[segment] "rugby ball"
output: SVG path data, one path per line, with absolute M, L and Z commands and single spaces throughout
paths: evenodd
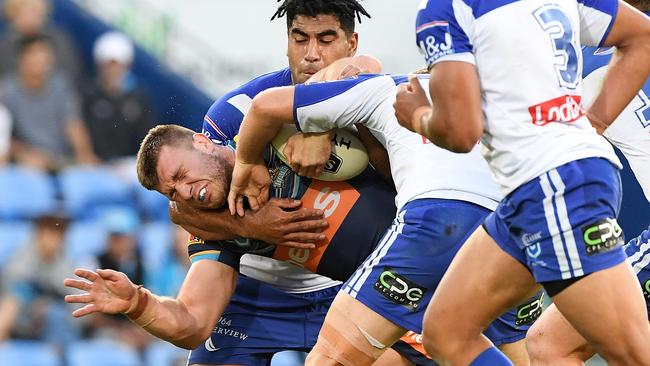
M 364 171 L 368 164 L 368 155 L 364 145 L 355 133 L 346 129 L 335 129 L 332 140 L 333 145 L 331 154 L 322 174 L 317 179 L 325 181 L 341 181 L 350 179 L 355 177 Z M 274 150 L 280 159 L 286 164 L 288 164 L 287 158 L 284 154 L 284 148 L 289 138 L 293 135 L 298 132 L 294 125 L 288 125 L 283 126 L 271 143 Z

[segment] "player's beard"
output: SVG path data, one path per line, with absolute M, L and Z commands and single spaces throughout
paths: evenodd
M 201 157 L 202 163 L 205 167 L 205 170 L 211 183 L 208 188 L 211 190 L 211 201 L 204 203 L 207 208 L 219 208 L 226 204 L 232 175 L 233 166 L 232 162 L 222 155 L 214 152 L 213 154 L 201 152 Z

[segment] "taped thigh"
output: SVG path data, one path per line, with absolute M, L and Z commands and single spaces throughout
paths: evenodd
M 333 316 L 328 316 L 327 321 L 323 325 L 320 332 L 317 343 L 312 352 L 334 360 L 343 365 L 371 365 L 383 354 L 387 347 L 369 334 L 349 319 L 340 311 L 333 307 L 329 309 Z M 346 329 L 346 332 L 339 331 L 339 329 Z

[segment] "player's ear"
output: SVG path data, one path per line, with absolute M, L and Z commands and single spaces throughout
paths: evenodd
M 351 57 L 355 55 L 357 50 L 358 44 L 358 34 L 357 32 L 353 32 L 348 38 L 348 52 L 347 56 Z
M 205 152 L 209 152 L 212 145 L 213 144 L 211 140 L 206 136 L 200 133 L 195 133 L 192 137 L 192 144 L 193 146 L 201 151 Z

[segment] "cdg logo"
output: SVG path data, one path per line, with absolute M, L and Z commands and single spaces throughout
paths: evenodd
M 382 285 L 390 291 L 399 294 L 405 295 L 408 300 L 415 302 L 420 300 L 423 295 L 423 291 L 419 288 L 409 288 L 409 285 L 403 280 L 390 271 L 384 271 L 380 276 L 379 280 Z M 390 284 L 388 283 L 386 278 L 389 278 Z
M 517 314 L 518 319 L 523 319 L 528 317 L 540 310 L 541 310 L 543 303 L 543 294 L 541 297 L 530 303 L 522 306 L 518 311 Z

